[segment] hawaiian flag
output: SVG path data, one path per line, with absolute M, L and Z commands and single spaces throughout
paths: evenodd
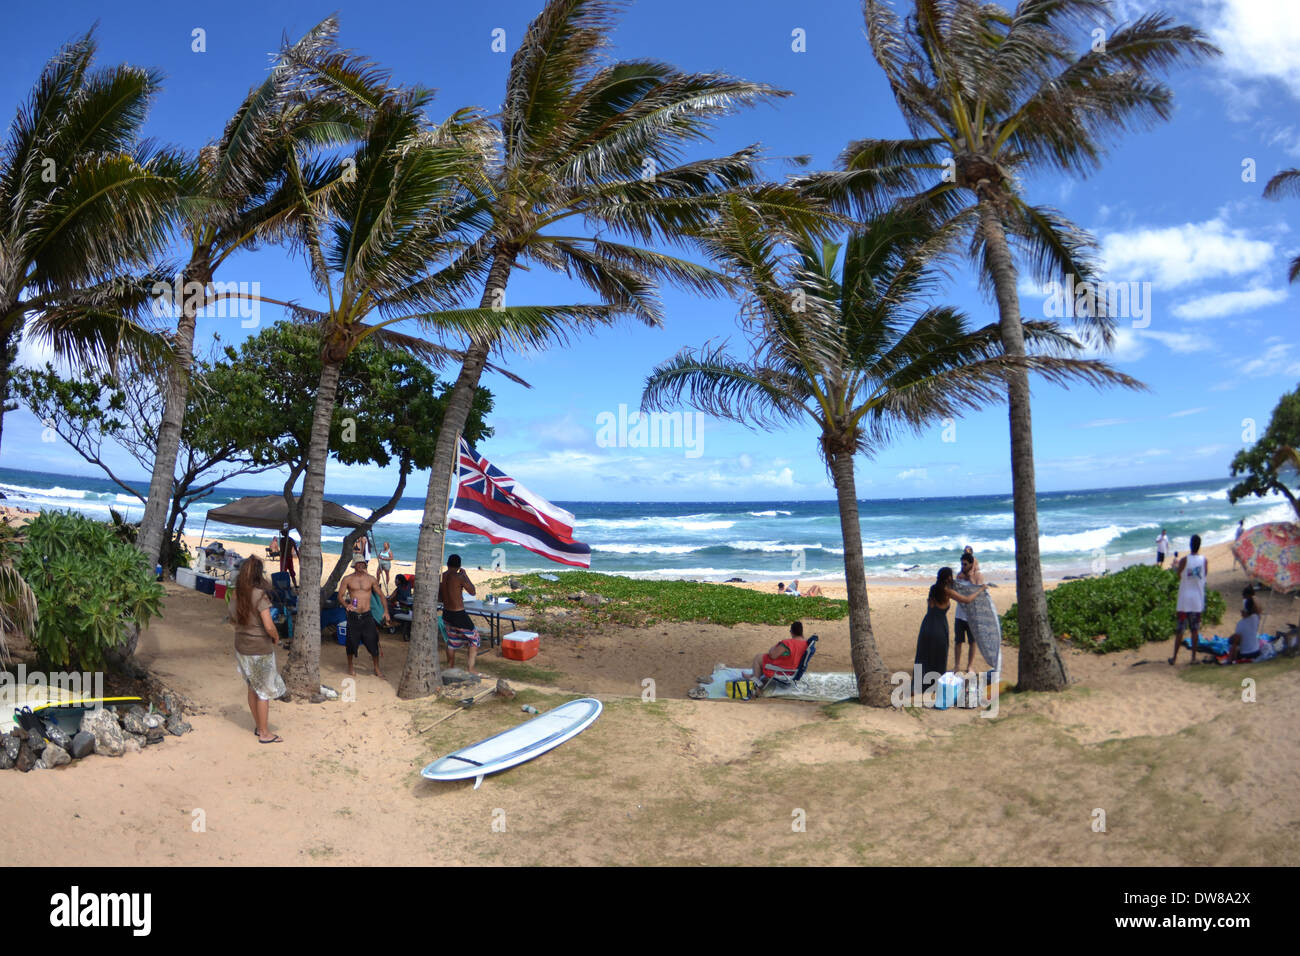
M 572 538 L 574 515 L 534 494 L 481 456 L 461 437 L 454 488 L 455 496 L 448 512 L 448 530 L 484 535 L 494 543 L 512 542 L 556 562 L 584 568 L 590 568 L 590 547 Z

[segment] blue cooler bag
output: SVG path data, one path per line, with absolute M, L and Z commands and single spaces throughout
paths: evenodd
M 936 684 L 935 699 L 935 709 L 948 709 L 957 706 L 959 695 L 964 685 L 963 680 L 953 673 L 949 672 L 942 675 Z
M 337 624 L 337 640 L 340 645 L 346 645 L 347 641 L 347 623 L 344 621 Z

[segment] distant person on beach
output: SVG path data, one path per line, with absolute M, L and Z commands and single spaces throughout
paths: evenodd
M 446 630 L 447 668 L 455 667 L 456 650 L 467 647 L 467 671 L 471 674 L 477 674 L 473 667 L 480 644 L 480 639 L 473 621 L 464 608 L 463 592 L 476 596 L 475 587 L 462 566 L 461 558 L 457 553 L 447 557 L 447 570 L 443 573 L 439 588 L 439 599 L 443 605 L 442 617 Z
M 783 592 L 794 597 L 805 596 L 823 596 L 823 592 L 819 586 L 814 584 L 801 592 L 799 588 L 799 582 L 797 579 Z
M 1175 664 L 1181 644 L 1182 637 L 1185 630 L 1190 630 L 1191 650 L 1191 662 L 1196 663 L 1196 651 L 1199 639 L 1199 628 L 1205 605 L 1205 588 L 1208 577 L 1208 563 L 1205 557 L 1199 554 L 1201 539 L 1198 534 L 1190 537 L 1190 554 L 1174 562 L 1172 568 L 1179 577 L 1180 581 L 1176 607 L 1177 619 L 1173 656 L 1168 659 L 1170 666 Z
M 371 656 L 374 675 L 383 678 L 378 662 L 380 657 L 378 629 L 371 611 L 372 595 L 379 597 L 384 612 L 383 623 L 389 627 L 392 623 L 388 603 L 375 578 L 368 573 L 366 560 L 358 560 L 354 562 L 354 571 L 341 580 L 338 593 L 338 602 L 346 608 L 347 616 L 346 653 L 349 676 L 355 674 L 354 664 L 360 643 L 364 644 Z
M 376 577 L 380 579 L 385 590 L 388 588 L 392 561 L 393 559 L 392 550 L 389 542 L 385 541 L 383 547 L 378 554 L 378 569 Z
M 1234 533 L 1234 545 L 1240 540 L 1244 533 L 1244 519 L 1241 519 Z M 1236 554 L 1234 546 L 1233 554 L 1234 569 L 1240 565 L 1243 571 L 1247 570 Z
M 289 533 L 289 529 L 287 523 L 282 526 L 279 550 L 280 571 L 289 573 L 293 588 L 298 586 L 294 562 L 298 553 L 298 548 L 296 543 Z
M 1156 541 L 1156 548 L 1157 566 L 1162 568 L 1166 556 L 1169 552 L 1169 548 L 1170 542 L 1166 530 L 1162 528 L 1161 532 Z
M 1254 597 L 1254 588 L 1248 584 L 1243 590 L 1241 617 L 1229 641 L 1229 649 L 1225 663 L 1254 660 L 1259 657 L 1261 650 L 1259 635 L 1262 613 Z
M 251 555 L 241 565 L 236 583 L 235 600 L 229 617 L 235 628 L 235 652 L 237 669 L 248 686 L 248 702 L 259 742 L 265 744 L 282 742 L 282 738 L 268 731 L 269 701 L 284 696 L 286 687 L 277 670 L 274 649 L 279 643 L 279 637 L 271 616 L 271 602 L 262 559 Z
M 364 535 L 355 542 L 353 548 L 355 560 L 369 561 L 369 542 L 368 535 Z
M 803 627 L 801 621 L 794 621 L 790 626 L 789 637 L 778 642 L 765 653 L 756 655 L 750 673 L 754 680 L 781 674 L 793 674 L 798 668 L 806 652 L 808 642 L 803 637 Z
M 800 596 L 799 592 L 796 589 L 797 581 L 790 587 L 788 589 L 784 582 L 779 582 L 777 588 L 777 593 L 787 596 L 792 596 L 796 597 Z
M 969 650 L 966 671 L 972 671 L 976 644 L 969 625 L 965 604 L 959 602 L 954 611 L 954 671 L 961 671 L 960 662 L 961 645 L 966 642 L 969 646 Z M 963 553 L 961 557 L 961 569 L 955 580 L 981 587 L 985 583 L 982 574 L 974 568 L 975 560 L 972 554 Z
M 960 595 L 953 586 L 954 576 L 951 567 L 944 567 L 939 570 L 935 583 L 929 590 L 927 601 L 927 612 L 919 631 L 914 668 L 914 691 L 919 694 L 929 689 L 946 670 L 949 641 L 947 614 L 951 601 L 956 601 L 960 604 L 969 604 L 988 589 L 984 584 L 977 592 L 968 596 Z
M 278 559 L 280 555 L 280 540 L 278 535 L 271 537 L 271 542 L 267 549 L 268 558 L 274 559 Z

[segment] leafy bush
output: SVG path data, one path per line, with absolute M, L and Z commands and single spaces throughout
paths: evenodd
M 1076 646 L 1102 653 L 1136 647 L 1146 642 L 1168 640 L 1175 629 L 1178 578 L 1168 570 L 1149 565 L 1136 565 L 1104 577 L 1065 582 L 1047 593 L 1048 616 L 1055 636 L 1059 639 L 1068 636 Z M 1203 623 L 1219 624 L 1226 609 L 1224 599 L 1217 591 L 1207 590 Z M 1003 636 L 1014 645 L 1018 645 L 1018 605 L 1013 605 L 1002 617 Z
M 660 622 L 702 622 L 729 626 L 741 623 L 784 625 L 795 619 L 841 619 L 848 615 L 848 602 L 820 597 L 790 597 L 719 584 L 680 581 L 644 580 L 587 572 L 560 572 L 554 582 L 529 574 L 518 576 L 525 591 L 513 596 L 517 603 L 539 609 L 552 606 L 582 608 L 566 598 L 572 592 L 583 591 L 607 597 L 611 603 L 600 606 L 601 615 L 619 625 L 642 626 Z
M 163 591 L 140 551 L 119 539 L 114 527 L 73 512 L 43 512 L 23 529 L 27 539 L 18 555 L 17 568 L 36 595 L 39 618 L 29 636 L 43 666 L 95 669 L 102 667 L 105 652 L 126 642 L 132 627 L 141 627 L 160 612 Z

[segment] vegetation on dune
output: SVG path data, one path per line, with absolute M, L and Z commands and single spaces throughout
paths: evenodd
M 518 605 L 538 611 L 556 607 L 593 613 L 593 617 L 624 626 L 646 626 L 668 622 L 694 622 L 731 626 L 744 623 L 754 624 L 785 625 L 796 619 L 838 620 L 848 616 L 848 602 L 820 597 L 790 597 L 719 584 L 684 581 L 644 580 L 588 572 L 559 572 L 557 581 L 549 581 L 536 574 L 518 576 L 523 589 L 512 596 Z M 580 592 L 605 597 L 609 602 L 592 609 L 568 596 Z
M 1135 565 L 1108 576 L 1063 583 L 1047 594 L 1048 616 L 1055 638 L 1069 638 L 1075 646 L 1099 653 L 1135 648 L 1146 642 L 1168 640 L 1174 632 L 1179 580 L 1170 570 L 1150 565 Z M 1208 589 L 1203 624 L 1221 623 L 1226 607 L 1222 594 Z M 1003 637 L 1014 646 L 1019 646 L 1018 605 L 1013 605 L 1002 617 Z
M 1268 426 L 1253 444 L 1237 452 L 1231 463 L 1231 474 L 1242 479 L 1228 491 L 1228 500 L 1234 503 L 1251 496 L 1264 497 L 1279 494 L 1285 497 L 1300 521 L 1300 497 L 1289 482 L 1294 482 L 1300 462 L 1296 449 L 1300 449 L 1300 386 L 1280 398 L 1272 413 Z

